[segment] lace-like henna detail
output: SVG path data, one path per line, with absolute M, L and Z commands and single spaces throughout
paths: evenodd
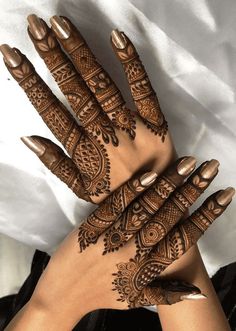
M 167 198 L 176 188 L 176 184 L 169 178 L 165 176 L 158 178 L 152 188 L 150 188 L 146 191 L 144 196 L 139 197 L 139 199 L 133 202 L 127 210 L 122 215 L 118 222 L 113 226 L 106 231 L 104 241 L 104 250 L 103 254 L 116 251 L 121 247 L 137 232 L 138 232 L 150 218 L 162 205 Z
M 145 188 L 141 183 L 139 179 L 132 179 L 119 188 L 110 196 L 105 200 L 101 204 L 98 209 L 93 212 L 82 225 L 78 228 L 78 240 L 80 247 L 81 252 L 92 243 L 95 244 L 102 233 L 107 229 L 116 221 L 119 214 L 123 212 L 129 203 L 137 196 L 137 192 L 142 192 Z
M 109 174 L 110 170 L 110 164 L 107 153 L 104 146 L 99 141 L 93 140 L 83 132 L 82 128 L 79 127 L 69 112 L 61 102 L 54 96 L 52 92 L 36 72 L 32 64 L 28 61 L 26 57 L 17 50 L 22 57 L 22 62 L 17 68 L 10 68 L 6 65 L 12 76 L 16 79 L 27 95 L 33 105 L 57 139 L 63 144 L 75 163 L 79 169 L 87 191 L 89 195 L 97 195 L 110 192 L 110 178 Z
M 135 137 L 135 121 L 134 116 L 124 105 L 125 103 L 120 92 L 111 78 L 98 62 L 97 60 L 89 48 L 86 42 L 74 25 L 70 22 L 68 18 L 64 17 L 63 18 L 71 32 L 70 38 L 61 40 L 62 45 L 70 55 L 76 68 L 77 68 L 90 90 L 94 93 L 98 102 L 106 113 L 112 114 L 113 124 L 119 129 L 126 131 L 133 140 Z M 124 112 L 126 114 L 126 118 L 124 121 Z
M 168 130 L 168 126 L 160 107 L 156 94 L 152 87 L 144 67 L 135 48 L 127 36 L 123 32 L 121 33 L 125 46 L 125 47 L 121 49 L 115 47 L 114 43 L 113 43 L 116 53 L 122 64 L 127 77 L 128 81 L 130 85 L 132 95 L 138 111 L 148 128 L 150 128 L 152 132 L 159 135 L 163 141 Z
M 141 305 L 161 304 L 161 302 L 165 302 L 165 298 L 161 297 L 161 293 L 156 287 L 157 293 L 157 302 L 153 296 L 148 297 L 148 292 L 144 290 L 146 286 L 154 280 L 158 279 L 158 275 L 162 272 L 173 262 L 181 256 L 193 245 L 194 245 L 201 236 L 207 229 L 212 222 L 223 213 L 227 206 L 220 206 L 215 199 L 216 194 L 213 196 L 209 197 L 198 210 L 193 213 L 183 224 L 179 226 L 175 225 L 173 229 L 159 242 L 147 257 L 138 255 L 133 259 L 131 259 L 127 262 L 122 262 L 117 264 L 117 272 L 113 274 L 115 280 L 111 283 L 114 285 L 113 291 L 118 291 L 119 295 L 118 301 L 126 301 L 129 308 L 139 307 Z
M 35 40 L 28 29 L 28 32 L 38 52 L 45 62 L 47 66 L 61 90 L 68 100 L 73 110 L 87 132 L 96 138 L 101 135 L 102 139 L 106 143 L 112 142 L 113 146 L 118 146 L 118 140 L 111 122 L 104 112 L 83 80 L 78 74 L 73 65 L 62 51 L 58 42 L 50 29 L 47 27 L 45 22 L 44 22 L 47 32 L 45 36 L 42 40 Z

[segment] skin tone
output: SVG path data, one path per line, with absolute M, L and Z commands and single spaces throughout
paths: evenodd
M 116 30 L 111 35 L 112 46 L 125 71 L 131 90 L 137 112 L 133 112 L 127 109 L 119 92 L 109 76 L 99 65 L 80 34 L 67 18 L 55 17 L 51 19 L 54 34 L 44 22 L 34 15 L 29 15 L 29 34 L 39 54 L 44 60 L 81 123 L 82 128 L 76 124 L 37 74 L 28 60 L 17 50 L 12 49 L 5 44 L 0 47 L 8 70 L 23 88 L 36 109 L 57 138 L 64 146 L 71 157 L 66 156 L 59 147 L 42 137 L 23 137 L 24 143 L 36 153 L 48 168 L 69 186 L 80 198 L 99 203 L 134 174 L 152 169 L 161 174 L 172 161 L 177 157 L 173 143 L 157 99 L 134 47 L 126 35 Z M 31 299 L 12 321 L 6 330 L 70 330 L 85 313 L 94 309 L 107 307 L 121 309 L 127 308 L 127 302 L 118 302 L 111 290 L 106 288 L 109 278 L 117 263 L 125 262 L 137 254 L 133 238 L 114 254 L 106 254 L 100 265 L 108 266 L 101 285 L 89 294 L 88 285 L 96 282 L 100 269 L 93 265 L 90 280 L 87 272 L 88 266 L 83 266 L 75 249 L 75 230 L 63 242 L 50 261 L 37 286 Z M 172 306 L 157 305 L 164 331 L 180 326 L 181 330 L 189 330 L 190 324 L 193 330 L 201 329 L 228 330 L 228 325 L 201 259 L 197 246 L 194 245 L 179 259 L 162 271 L 161 276 L 172 277 L 189 280 L 201 288 L 203 293 L 209 296 L 209 301 L 205 299 L 179 302 Z M 85 249 L 86 261 L 92 263 L 94 256 L 99 260 L 104 250 L 104 233 L 95 245 Z M 58 40 L 71 59 L 73 64 L 61 54 Z M 45 100 L 32 94 L 32 85 L 38 94 L 46 95 Z M 79 302 L 84 302 L 85 296 L 87 299 L 82 311 L 78 312 Z M 115 97 L 115 101 L 105 97 L 107 91 L 111 91 L 111 95 Z M 183 303 L 189 314 L 180 314 L 179 310 L 183 308 Z M 55 54 L 57 55 L 59 72 L 55 71 Z M 67 69 L 67 76 L 65 80 L 59 74 Z M 96 155 L 95 161 L 87 162 Z M 70 74 L 70 85 L 66 82 Z M 114 102 L 113 110 L 108 107 Z M 88 63 L 83 53 L 87 54 Z M 71 276 L 71 270 L 76 270 Z M 76 287 L 79 278 L 80 285 Z M 64 123 L 61 127 L 57 123 Z M 45 116 L 45 103 L 47 111 Z M 148 141 L 148 149 L 145 142 Z M 68 176 L 68 164 L 70 171 Z

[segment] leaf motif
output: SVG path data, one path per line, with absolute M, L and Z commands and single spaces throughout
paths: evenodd
M 130 44 L 127 48 L 127 54 L 130 55 L 128 56 L 133 55 L 134 51 L 133 46 Z
M 203 181 L 199 183 L 198 186 L 199 188 L 203 188 L 207 186 L 208 184 L 208 182 L 204 181 Z
M 193 179 L 193 184 L 198 185 L 200 181 L 200 179 L 198 175 L 196 175 Z
M 48 51 L 49 49 L 48 45 L 45 43 L 45 41 L 41 42 L 40 41 L 37 45 L 40 50 L 43 51 Z
M 14 70 L 13 73 L 16 78 L 22 78 L 24 76 L 22 70 L 18 69 L 16 70 Z
M 24 62 L 22 66 L 23 75 L 24 74 L 28 74 L 30 72 L 30 68 L 28 64 L 29 63 Z
M 213 213 L 216 214 L 220 214 L 221 213 L 221 209 L 219 208 L 217 208 L 213 210 Z
M 51 49 L 55 47 L 56 45 L 55 38 L 54 38 L 50 35 L 49 34 L 48 40 L 48 44 Z
M 214 208 L 214 202 L 212 201 L 210 201 L 207 206 L 209 210 L 213 210 Z
M 119 58 L 122 60 L 126 60 L 128 57 L 126 53 L 124 52 L 118 52 Z

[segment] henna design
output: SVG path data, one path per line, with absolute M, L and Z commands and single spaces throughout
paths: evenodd
M 148 256 L 144 256 L 136 255 L 135 258 L 131 258 L 128 262 L 117 263 L 117 272 L 113 274 L 114 278 L 112 283 L 114 286 L 113 290 L 118 291 L 119 295 L 118 301 L 127 302 L 129 308 L 137 307 L 143 305 L 160 304 L 163 300 L 157 286 L 157 297 L 153 294 L 149 297 L 145 287 L 154 280 L 158 280 L 158 275 L 162 273 L 169 265 L 181 256 L 193 245 L 194 245 L 201 236 L 215 219 L 220 216 L 227 207 L 230 201 L 229 200 L 227 205 L 220 205 L 217 201 L 218 192 L 207 199 L 200 208 L 193 213 L 183 224 L 174 226 L 172 230 L 154 247 Z M 159 282 L 163 282 L 160 278 Z M 153 292 L 149 290 L 149 294 Z
M 212 174 L 209 178 L 205 178 L 200 174 L 206 167 L 210 168 L 212 163 L 213 162 L 204 163 L 204 164 L 198 168 L 185 184 L 178 189 L 174 191 L 170 198 L 166 201 L 160 210 L 153 216 L 151 220 L 146 223 L 135 236 L 136 252 L 137 255 L 147 255 L 151 251 L 152 247 L 160 241 L 173 227 L 183 216 L 188 209 L 199 197 L 209 185 L 213 179 L 216 175 L 214 168 Z
M 159 102 L 155 92 L 152 87 L 144 67 L 135 48 L 127 36 L 122 32 L 115 30 L 112 34 L 112 44 L 118 57 L 122 64 L 128 81 L 130 85 L 131 92 L 138 111 L 144 122 L 151 131 L 160 136 L 163 143 L 168 130 L 168 126 L 163 114 L 160 108 Z M 117 40 L 119 41 L 117 44 Z
M 89 195 L 93 196 L 97 196 L 102 193 L 110 193 L 110 164 L 106 150 L 103 144 L 98 141 L 87 136 L 81 127 L 80 128 L 69 112 L 65 107 L 55 96 L 46 84 L 36 72 L 33 66 L 25 56 L 16 49 L 21 58 L 21 63 L 16 67 L 10 67 L 6 62 L 6 67 L 22 88 L 35 108 L 46 124 L 55 136 L 65 147 L 72 159 L 78 167 L 85 187 Z M 102 135 L 108 140 L 106 128 L 102 128 Z M 96 120 L 93 124 L 98 132 L 98 130 Z
M 139 199 L 133 202 L 128 209 L 124 211 L 119 220 L 111 227 L 106 231 L 104 239 L 104 248 L 103 255 L 108 254 L 106 253 L 117 251 L 121 247 L 137 232 L 138 232 L 156 211 L 162 206 L 164 202 L 170 194 L 174 191 L 176 187 L 176 183 L 169 177 L 162 176 L 156 180 L 156 183 L 152 187 L 147 190 L 143 196 L 139 197 Z
M 137 195 L 141 192 L 145 190 L 145 185 L 141 183 L 142 177 L 138 178 L 132 179 L 123 185 L 119 188 L 111 195 L 106 198 L 101 204 L 97 210 L 95 210 L 79 228 L 78 231 L 78 240 L 80 247 L 81 252 L 92 243 L 95 244 L 102 233 L 107 229 L 116 221 L 119 216 Z M 114 240 L 119 240 L 119 234 L 115 233 L 113 239 Z
M 60 40 L 61 43 L 70 56 L 76 68 L 80 73 L 89 88 L 95 96 L 105 113 L 110 114 L 113 120 L 113 124 L 119 129 L 126 131 L 133 140 L 135 136 L 135 121 L 134 116 L 124 105 L 125 103 L 120 92 L 111 78 L 98 62 L 94 55 L 91 51 L 86 42 L 74 25 L 71 22 L 68 18 L 62 16 L 55 19 L 51 18 L 52 27 Z M 59 24 L 61 29 L 66 29 L 69 35 L 66 39 L 61 38 L 57 32 L 57 27 Z M 119 113 L 126 114 L 126 121 L 120 119 Z
M 39 40 L 35 39 L 28 28 L 28 32 L 31 39 L 40 56 L 42 57 L 55 80 L 58 84 L 61 90 L 68 100 L 73 110 L 88 133 L 93 135 L 97 139 L 100 134 L 104 142 L 108 144 L 111 141 L 114 146 L 118 146 L 118 140 L 111 122 L 100 106 L 83 80 L 77 73 L 73 65 L 62 51 L 59 44 L 52 31 L 48 27 L 44 21 L 41 21 L 45 28 L 45 37 Z

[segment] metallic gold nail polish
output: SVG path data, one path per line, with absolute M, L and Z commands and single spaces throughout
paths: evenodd
M 235 193 L 235 189 L 233 187 L 229 187 L 224 190 L 223 190 L 217 194 L 216 198 L 216 202 L 217 201 L 219 205 L 224 206 L 225 206 L 229 203 L 230 203 Z
M 207 297 L 207 296 L 201 293 L 202 294 L 198 294 L 190 293 L 191 294 L 183 295 L 179 298 L 182 300 L 191 300 L 206 299 Z
M 203 167 L 200 172 L 201 176 L 206 179 L 210 179 L 211 178 L 217 174 L 219 165 L 220 165 L 219 161 L 212 159 L 212 160 L 206 163 Z
M 127 42 L 124 35 L 117 29 L 116 29 L 111 32 L 112 41 L 116 47 L 116 48 L 120 49 L 124 49 L 126 46 Z
M 34 14 L 30 14 L 27 18 L 29 25 L 29 27 L 30 31 L 35 39 L 40 40 L 44 38 L 47 32 L 46 28 L 43 22 L 39 17 Z
M 46 149 L 40 142 L 35 139 L 34 139 L 31 137 L 23 136 L 25 137 L 21 137 L 21 139 L 27 147 L 33 151 L 39 157 L 43 155 Z
M 53 30 L 56 34 L 58 38 L 63 39 L 68 39 L 70 36 L 71 32 L 69 27 L 67 23 L 64 19 L 60 17 L 55 15 L 56 16 L 51 17 L 50 20 L 51 25 L 52 23 L 52 28 Z
M 156 179 L 157 177 L 157 173 L 156 173 L 152 171 L 148 172 L 141 176 L 140 181 L 142 186 L 148 186 L 152 184 Z
M 21 62 L 21 56 L 12 48 L 8 45 L 6 44 L 4 44 L 0 46 L 0 50 L 5 60 L 10 67 L 17 67 Z
M 186 175 L 185 176 L 191 173 L 194 169 L 196 165 L 196 159 L 193 157 L 186 157 L 178 164 L 177 169 L 178 174 L 182 175 Z

